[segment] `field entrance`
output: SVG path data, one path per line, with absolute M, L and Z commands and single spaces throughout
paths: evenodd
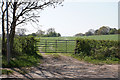
M 51 40 L 47 39 L 49 40 L 45 39 L 41 39 L 39 43 L 38 44 L 38 48 L 39 46 L 40 53 L 74 53 L 75 45 L 76 45 L 76 41 L 74 40 Z

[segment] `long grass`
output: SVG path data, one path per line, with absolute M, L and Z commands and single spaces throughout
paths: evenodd
M 98 65 L 111 64 L 119 64 L 119 59 L 115 58 L 111 59 L 107 58 L 106 60 L 102 60 L 94 59 L 93 58 L 89 56 L 83 57 L 78 55 L 72 54 L 68 53 L 70 54 L 62 53 L 64 54 L 59 53 L 59 55 L 69 56 L 76 59 L 80 61 L 85 61 L 85 62 L 94 64 Z
M 7 68 L 13 67 L 11 68 L 16 67 L 26 67 L 37 66 L 39 62 L 40 64 L 41 62 L 42 57 L 40 53 L 37 55 L 32 55 L 24 54 L 19 56 L 15 58 L 12 58 L 9 64 L 8 63 L 6 57 L 3 56 L 2 59 L 2 67 Z

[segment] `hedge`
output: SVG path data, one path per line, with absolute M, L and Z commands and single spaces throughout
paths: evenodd
M 13 49 L 14 53 L 12 53 L 13 55 L 12 56 L 24 54 L 28 54 L 31 55 L 36 54 L 37 49 L 38 50 L 36 45 L 37 41 L 34 37 L 30 37 L 24 36 L 22 37 L 16 37 L 14 41 L 14 45 Z
M 39 64 L 40 60 L 41 58 L 42 60 L 42 56 L 38 54 L 37 53 L 38 50 L 37 45 L 38 39 L 35 38 L 30 36 L 16 36 L 14 39 L 13 51 L 10 56 L 11 58 L 10 63 L 7 62 L 7 57 L 6 56 L 2 56 L 2 67 L 6 68 L 21 67 L 25 67 L 36 66 L 38 62 Z
M 120 42 L 116 41 L 104 40 L 96 40 L 88 39 L 78 38 L 77 37 L 76 42 L 75 54 L 79 54 L 79 55 L 84 57 L 87 56 L 91 56 L 95 59 L 105 59 L 109 57 L 110 59 L 110 57 L 113 58 L 114 57 L 115 58 L 119 58 L 120 60 L 120 51 L 118 47 L 119 45 L 120 47 Z

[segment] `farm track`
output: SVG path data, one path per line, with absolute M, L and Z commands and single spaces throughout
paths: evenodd
M 29 72 L 25 74 L 19 73 L 20 68 L 16 68 L 10 69 L 14 71 L 14 74 L 10 75 L 2 75 L 3 78 L 28 78 L 26 79 L 35 78 L 118 78 L 118 65 L 96 65 L 80 61 L 77 60 L 73 58 L 66 56 L 61 55 L 57 57 L 55 57 L 51 55 L 47 55 L 43 54 L 43 64 L 38 64 L 40 65 L 36 67 L 26 68 L 21 68 L 21 70 L 25 70 Z

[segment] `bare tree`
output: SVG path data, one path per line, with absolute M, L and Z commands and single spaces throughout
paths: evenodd
M 34 2 L 21 2 L 18 0 L 17 1 L 15 0 L 14 1 L 12 0 L 14 2 L 9 2 L 9 19 L 10 35 L 10 50 L 12 54 L 13 45 L 14 41 L 15 33 L 16 26 L 18 26 L 22 24 L 27 24 L 29 22 L 35 23 L 39 22 L 38 19 L 40 17 L 39 15 L 39 11 L 43 10 L 47 7 L 51 6 L 56 7 L 56 6 L 61 4 L 63 1 L 64 0 L 38 0 Z M 4 23 L 5 18 L 4 20 L 5 14 L 4 16 L 5 10 L 2 10 L 2 17 L 3 18 L 2 25 L 3 29 L 2 27 L 3 31 L 2 29 L 3 36 L 3 40 L 5 39 L 4 36 L 5 38 L 5 33 L 4 29 L 5 30 L 4 24 L 5 22 Z M 1 6 L 1 9 L 3 9 L 4 5 L 5 6 L 4 4 L 4 0 Z
M 2 4 L 1 9 L 2 13 L 1 11 L 2 19 L 2 54 L 5 54 L 6 52 L 6 51 L 5 48 L 6 50 L 5 43 L 5 26 L 4 21 L 5 17 L 5 13 L 6 9 L 5 11 L 3 7 L 4 6 L 4 2 L 0 3 Z
M 5 35 L 6 35 L 5 30 L 5 20 L 6 22 L 5 16 L 6 10 L 7 10 L 5 6 L 5 2 L 3 1 L 2 0 L 1 7 L 1 13 L 0 11 L 1 15 L 2 25 L 2 53 L 4 56 L 6 52 L 6 48 Z M 9 8 L 10 4 L 10 2 L 8 5 Z

